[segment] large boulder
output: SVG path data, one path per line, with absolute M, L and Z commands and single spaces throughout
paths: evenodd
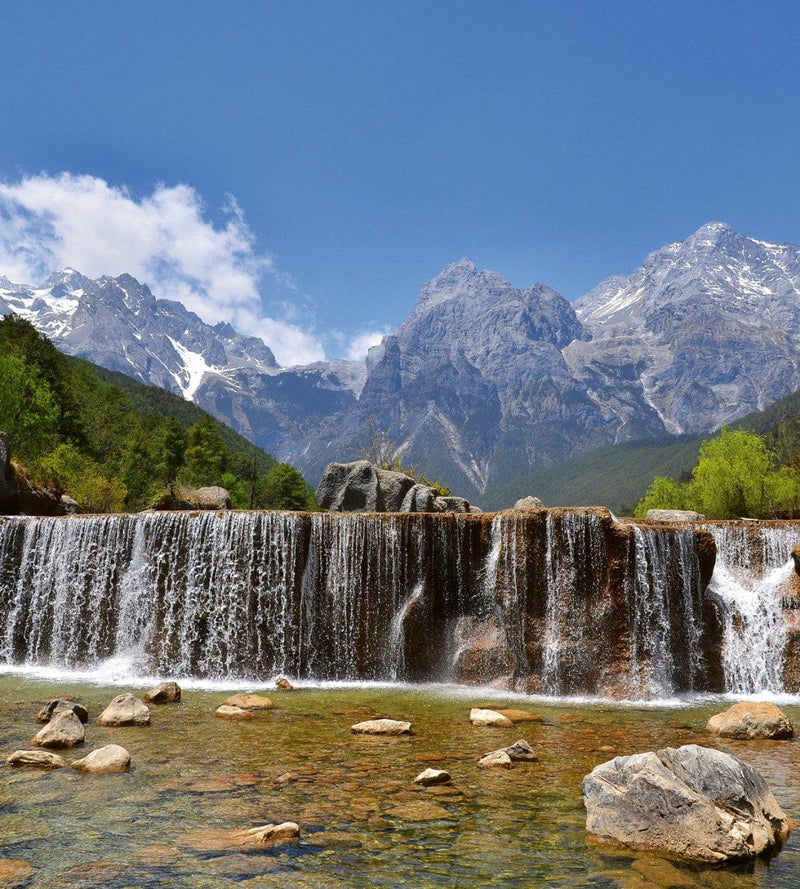
M 140 699 L 129 693 L 125 693 L 115 697 L 97 719 L 98 724 L 104 726 L 144 726 L 150 724 L 150 711 L 146 704 Z
M 83 723 L 73 711 L 64 711 L 55 716 L 35 735 L 31 742 L 34 746 L 49 748 L 66 748 L 75 746 L 84 743 L 85 733 Z
M 373 512 L 379 510 L 379 488 L 377 470 L 368 460 L 360 460 L 348 464 L 334 463 L 328 464 L 315 494 L 316 502 L 321 508 L 339 512 L 360 511 Z
M 446 513 L 469 514 L 471 510 L 469 502 L 464 498 L 456 496 L 440 496 L 435 498 L 434 504 L 436 512 Z
M 125 772 L 129 770 L 131 757 L 129 752 L 119 745 L 111 744 L 93 750 L 84 758 L 75 761 L 70 765 L 76 771 L 95 774 L 101 774 Z
M 772 740 L 783 740 L 792 738 L 794 734 L 793 725 L 787 716 L 775 704 L 767 702 L 739 702 L 725 711 L 715 715 L 707 722 L 706 730 L 724 737 L 743 740 L 767 739 Z
M 435 505 L 436 495 L 432 488 L 426 485 L 420 484 L 413 484 L 406 493 L 400 508 L 400 512 L 425 513 L 436 512 Z
M 389 512 L 398 512 L 402 510 L 402 506 L 406 495 L 415 485 L 414 479 L 402 472 L 380 469 L 376 469 L 378 481 L 379 493 L 379 510 Z
M 189 493 L 188 499 L 194 504 L 197 509 L 206 510 L 225 510 L 233 508 L 230 494 L 227 489 L 220 486 L 201 487 Z
M 597 767 L 583 779 L 583 792 L 587 815 L 586 829 L 593 838 L 639 850 L 648 850 L 696 861 L 713 862 L 750 859 L 777 849 L 790 833 L 788 821 L 760 774 L 749 765 L 723 752 L 694 745 L 616 758 Z

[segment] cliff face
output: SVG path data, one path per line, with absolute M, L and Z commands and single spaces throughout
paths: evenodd
M 0 527 L 0 655 L 4 663 L 57 664 L 67 668 L 96 666 L 109 657 L 133 654 L 137 669 L 165 674 L 266 680 L 279 674 L 312 679 L 427 681 L 480 683 L 542 694 L 643 698 L 722 688 L 720 622 L 703 595 L 713 567 L 713 542 L 707 533 L 684 528 L 649 529 L 616 523 L 606 510 L 524 510 L 494 515 L 368 514 L 333 515 L 276 513 L 161 514 L 5 521 Z

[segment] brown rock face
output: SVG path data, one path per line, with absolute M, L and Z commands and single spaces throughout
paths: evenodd
M 723 712 L 715 715 L 707 722 L 706 729 L 723 737 L 745 740 L 765 739 L 784 740 L 792 738 L 794 734 L 793 725 L 786 715 L 775 704 L 767 702 L 740 702 Z

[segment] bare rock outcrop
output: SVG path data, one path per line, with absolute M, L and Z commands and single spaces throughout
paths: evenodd
M 749 765 L 723 752 L 693 744 L 614 759 L 598 766 L 583 781 L 583 792 L 587 815 L 586 830 L 594 839 L 640 850 L 648 850 L 696 861 L 713 862 L 749 859 L 775 851 L 790 833 L 789 823 L 760 774 Z

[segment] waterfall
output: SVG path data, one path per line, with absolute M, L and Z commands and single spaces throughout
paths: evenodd
M 708 594 L 719 604 L 724 630 L 722 656 L 726 690 L 742 694 L 764 692 L 781 693 L 784 688 L 783 678 L 786 631 L 782 605 L 782 596 L 793 573 L 791 550 L 800 540 L 800 528 L 794 523 L 779 525 L 751 522 L 708 524 L 715 539 L 718 555 Z
M 267 512 L 144 513 L 138 515 L 0 519 L 0 663 L 96 670 L 108 659 L 118 659 L 138 674 L 263 681 L 280 674 L 315 680 L 440 681 L 486 684 L 551 695 L 591 694 L 612 697 L 653 697 L 697 688 L 703 669 L 704 626 L 697 544 L 692 530 L 648 529 L 617 523 L 605 509 L 509 511 L 495 515 L 310 514 Z
M 668 535 L 650 527 L 633 526 L 633 569 L 629 574 L 627 596 L 630 643 L 630 687 L 632 696 L 669 696 L 677 689 L 691 691 L 702 668 L 702 588 L 693 531 L 689 528 L 679 529 Z

